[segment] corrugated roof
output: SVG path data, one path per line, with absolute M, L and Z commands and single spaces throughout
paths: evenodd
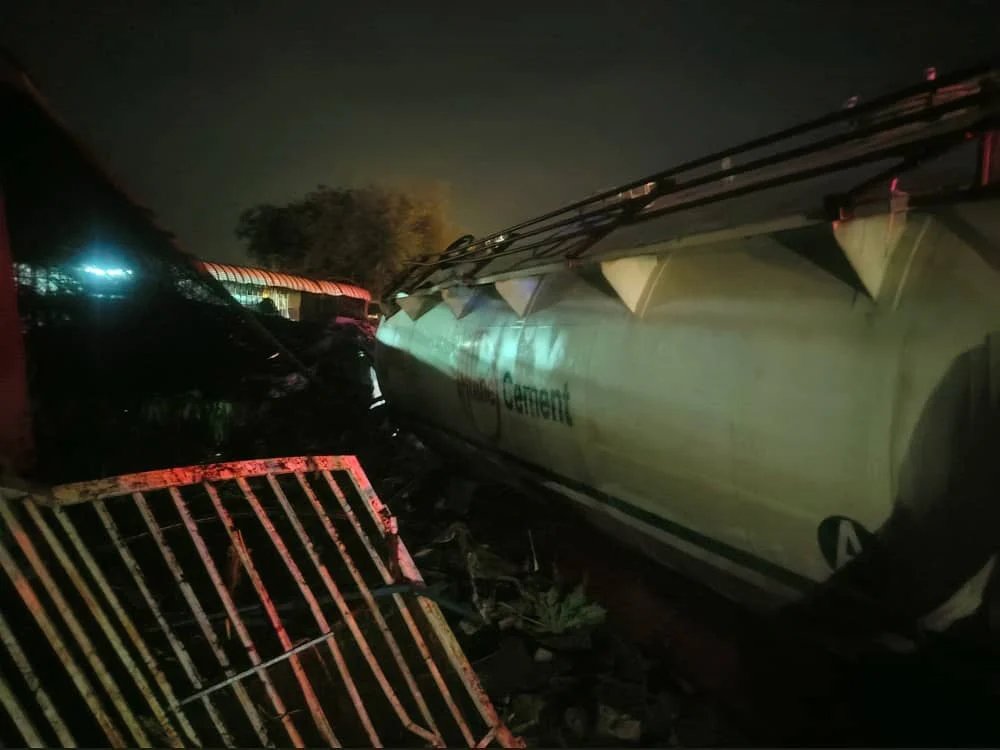
M 370 292 L 366 289 L 345 283 L 315 280 L 304 277 L 257 268 L 201 261 L 202 267 L 220 281 L 268 287 L 276 287 L 296 291 L 333 296 L 345 296 L 368 301 L 371 297 Z

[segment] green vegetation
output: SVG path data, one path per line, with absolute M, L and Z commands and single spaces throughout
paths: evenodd
M 575 630 L 589 628 L 603 623 L 606 613 L 603 607 L 587 599 L 582 583 L 565 594 L 557 583 L 544 590 L 533 590 L 526 587 L 522 589 L 522 599 L 517 608 L 520 612 L 524 629 L 538 635 L 548 634 L 559 635 Z

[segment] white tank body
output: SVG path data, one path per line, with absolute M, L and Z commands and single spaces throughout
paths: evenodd
M 456 289 L 407 303 L 379 327 L 378 369 L 382 390 L 398 412 L 475 450 L 468 455 L 524 471 L 623 529 L 647 551 L 733 596 L 762 601 L 792 600 L 856 554 L 869 533 L 880 530 L 896 509 L 920 510 L 939 501 L 956 460 L 950 445 L 960 398 L 962 377 L 952 378 L 928 420 L 930 400 L 960 356 L 983 345 L 1000 325 L 1000 203 L 983 201 L 933 212 L 901 212 L 836 223 L 809 223 L 784 231 L 746 230 L 638 248 L 629 256 L 602 264 L 598 273 L 563 271 Z M 949 583 L 922 613 L 941 627 L 969 612 Z M 805 256 L 824 257 L 838 249 L 864 283 L 864 290 Z M 982 575 L 971 583 L 973 609 L 982 597 Z M 983 569 L 982 559 L 960 574 L 964 584 Z

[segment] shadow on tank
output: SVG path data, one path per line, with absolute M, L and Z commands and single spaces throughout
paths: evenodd
M 995 590 L 992 561 L 1000 547 L 1000 502 L 996 501 L 1000 480 L 1000 412 L 997 401 L 996 365 L 998 340 L 994 336 L 956 358 L 933 393 L 921 415 L 900 473 L 899 492 L 890 518 L 865 542 L 860 552 L 784 615 L 839 638 L 851 639 L 891 632 L 907 633 L 924 646 L 930 638 L 914 626 L 922 618 L 927 625 L 955 620 L 944 632 L 969 636 L 996 651 L 989 634 L 998 624 L 994 605 L 974 606 L 974 612 L 956 602 L 951 614 L 932 615 L 973 579 L 979 580 L 984 591 Z M 944 474 L 937 467 L 948 466 Z
M 899 492 L 891 516 L 874 534 L 864 539 L 861 550 L 822 584 L 779 613 L 773 623 L 782 631 L 803 635 L 858 658 L 843 688 L 856 693 L 858 705 L 870 707 L 872 726 L 911 726 L 909 738 L 888 740 L 928 744 L 995 745 L 1000 735 L 993 719 L 1000 680 L 998 637 L 1000 589 L 994 558 L 1000 549 L 1000 415 L 997 396 L 997 339 L 994 335 L 956 358 L 925 405 L 900 472 Z M 896 646 L 887 650 L 872 646 L 879 642 Z

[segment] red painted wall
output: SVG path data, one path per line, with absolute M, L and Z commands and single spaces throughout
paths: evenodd
M 0 469 L 5 465 L 18 472 L 29 470 L 32 458 L 33 446 L 26 369 L 26 360 L 21 321 L 18 311 L 13 262 L 8 233 L 3 195 L 0 193 Z

